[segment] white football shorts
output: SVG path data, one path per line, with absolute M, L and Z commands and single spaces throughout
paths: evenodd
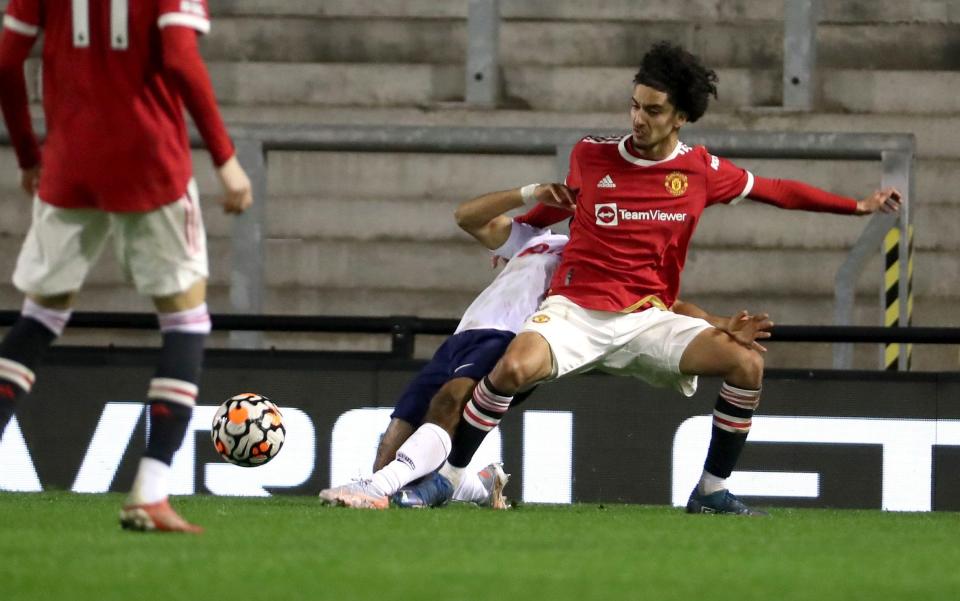
M 697 376 L 680 373 L 680 360 L 686 348 L 699 333 L 712 326 L 706 321 L 655 308 L 628 314 L 585 309 L 561 296 L 555 295 L 546 298 L 537 312 L 528 318 L 521 330 L 535 332 L 543 336 L 551 347 L 554 361 L 554 372 L 551 379 L 595 369 L 618 375 L 627 375 L 641 379 L 654 386 L 676 389 L 686 396 L 693 396 L 697 386 Z
M 93 209 L 69 209 L 53 206 L 35 197 L 33 203 L 32 224 L 20 251 L 13 277 L 14 285 L 24 293 L 39 296 L 54 296 L 79 290 L 112 234 L 117 258 L 128 281 L 133 283 L 139 293 L 152 297 L 166 297 L 185 291 L 198 281 L 208 277 L 208 266 L 205 230 L 200 209 L 196 183 L 191 179 L 186 194 L 176 201 L 149 212 L 114 213 Z

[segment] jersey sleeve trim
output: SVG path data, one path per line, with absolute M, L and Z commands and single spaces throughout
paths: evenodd
M 544 233 L 544 230 L 532 226 L 528 224 L 515 221 L 511 223 L 511 232 L 506 242 L 499 247 L 491 251 L 493 255 L 510 260 L 527 245 L 529 241 L 539 235 Z
M 183 13 L 167 13 L 159 17 L 158 25 L 161 29 L 168 26 L 184 26 L 195 30 L 203 34 L 209 33 L 211 25 L 209 19 L 195 15 Z
M 3 19 L 3 27 L 9 30 L 26 36 L 33 37 L 37 36 L 40 29 L 38 26 L 29 24 L 14 17 L 12 15 L 6 14 Z
M 748 196 L 752 190 L 754 185 L 754 178 L 753 174 L 749 171 L 745 171 L 747 176 L 747 180 L 743 190 L 739 196 L 730 201 L 729 205 L 735 205 Z

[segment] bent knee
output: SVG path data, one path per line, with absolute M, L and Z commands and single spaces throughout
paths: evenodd
M 757 352 L 744 349 L 739 354 L 737 358 L 737 365 L 736 370 L 739 382 L 741 386 L 759 389 L 762 383 L 764 367 L 764 361 L 762 356 Z
M 517 353 L 505 355 L 498 363 L 491 377 L 492 384 L 501 392 L 511 394 L 528 384 L 544 377 L 541 373 L 542 369 L 538 362 L 532 361 L 530 357 L 526 357 Z

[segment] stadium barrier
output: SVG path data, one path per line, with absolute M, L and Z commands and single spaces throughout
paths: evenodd
M 413 359 L 416 334 L 450 336 L 459 324 L 457 319 L 427 318 L 400 315 L 375 317 L 359 316 L 314 316 L 247 314 L 216 314 L 211 317 L 213 331 L 257 331 L 358 334 L 389 334 L 391 338 L 391 351 L 387 354 L 394 358 Z M 781 325 L 772 327 L 770 342 L 853 343 L 901 344 L 960 344 L 960 328 L 926 327 L 815 326 L 799 326 Z M 156 313 L 96 312 L 81 312 L 71 315 L 70 328 L 156 330 L 158 326 Z M 16 311 L 0 311 L 0 327 L 10 327 L 21 314 Z
M 811 507 L 876 508 L 903 511 L 960 510 L 960 374 L 929 373 L 771 370 L 766 375 L 762 404 L 731 488 L 760 505 Z M 173 465 L 173 493 L 231 495 L 314 494 L 331 483 L 340 483 L 369 471 L 380 435 L 388 421 L 393 402 L 423 362 L 374 354 L 215 349 L 209 350 L 191 430 Z M 526 403 L 514 409 L 479 451 L 474 466 L 501 459 L 514 476 L 507 493 L 525 502 L 620 502 L 680 505 L 699 476 L 711 428 L 711 410 L 720 381 L 704 378 L 692 399 L 627 378 L 588 374 L 541 386 Z M 66 489 L 81 492 L 126 491 L 147 438 L 142 398 L 156 361 L 156 349 L 55 347 L 39 372 L 36 387 L 0 440 L 0 490 Z M 252 470 L 224 464 L 208 439 L 212 413 L 222 400 L 245 390 L 265 394 L 281 404 L 287 429 L 286 446 L 272 463 Z M 930 339 L 958 342 L 958 332 L 932 333 Z M 873 342 L 878 332 L 861 332 Z

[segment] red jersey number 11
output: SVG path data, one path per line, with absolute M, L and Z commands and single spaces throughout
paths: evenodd
M 110 0 L 111 27 L 110 32 L 111 48 L 115 50 L 126 50 L 128 46 L 128 17 L 129 9 L 128 4 L 129 0 Z M 89 47 L 90 41 L 90 31 L 89 0 L 72 0 L 73 47 L 84 48 Z

